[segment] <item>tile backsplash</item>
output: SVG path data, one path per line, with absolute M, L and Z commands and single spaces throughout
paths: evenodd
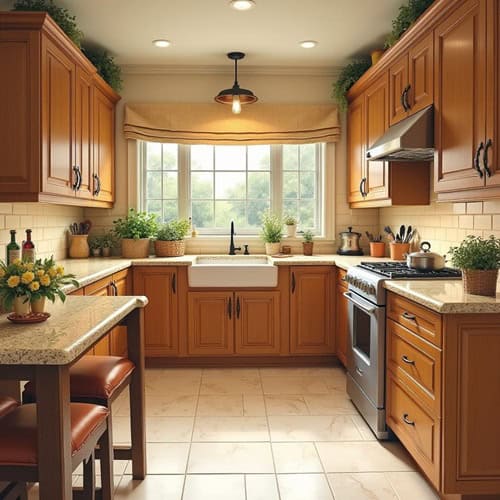
M 5 260 L 6 245 L 10 240 L 10 230 L 14 228 L 17 232 L 16 239 L 20 245 L 25 236 L 25 229 L 33 229 L 32 237 L 35 244 L 37 257 L 49 257 L 53 254 L 56 259 L 66 258 L 69 244 L 68 229 L 71 222 L 79 222 L 83 220 L 84 212 L 82 208 L 76 207 L 35 203 L 0 203 L 0 258 Z

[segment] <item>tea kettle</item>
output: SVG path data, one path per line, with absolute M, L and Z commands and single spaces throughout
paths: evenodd
M 348 231 L 340 232 L 339 235 L 341 238 L 341 244 L 339 248 L 337 253 L 340 255 L 363 255 L 363 252 L 359 245 L 359 240 L 361 236 L 361 233 L 355 232 L 352 231 L 352 227 L 348 227 Z

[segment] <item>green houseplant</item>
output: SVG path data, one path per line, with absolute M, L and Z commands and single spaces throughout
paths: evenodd
M 279 253 L 280 245 L 283 235 L 283 221 L 279 216 L 270 212 L 265 212 L 262 216 L 261 222 L 262 220 L 261 239 L 265 242 L 266 252 L 267 255 L 273 255 Z
M 313 240 L 314 236 L 313 232 L 309 230 L 307 230 L 303 232 L 303 244 L 302 242 L 303 248 L 303 254 L 306 256 L 312 256 L 313 252 L 313 248 L 314 244 Z
M 165 257 L 182 256 L 185 252 L 185 243 L 184 239 L 187 235 L 189 231 L 190 225 L 189 221 L 185 219 L 180 219 L 176 220 L 172 220 L 160 226 L 154 243 L 155 253 L 158 257 Z
M 106 231 L 105 233 L 100 236 L 100 246 L 102 253 L 103 257 L 109 257 L 111 254 L 112 249 L 116 244 L 116 239 L 114 233 L 111 231 Z
M 47 12 L 57 24 L 75 44 L 77 47 L 81 47 L 81 43 L 83 39 L 83 32 L 78 28 L 75 16 L 71 15 L 69 11 L 65 8 L 59 7 L 54 4 L 53 0 L 16 0 L 12 9 L 14 11 L 28 11 Z
M 463 283 L 465 292 L 476 295 L 495 296 L 498 276 L 498 270 L 500 267 L 500 239 L 493 236 L 484 239 L 478 236 L 468 235 L 458 246 L 450 248 L 448 254 L 451 258 L 452 264 L 462 270 Z
M 91 253 L 93 257 L 99 257 L 101 254 L 101 237 L 97 236 L 92 236 L 94 237 L 89 238 L 88 243 Z
M 123 87 L 123 81 L 120 66 L 115 61 L 113 56 L 111 56 L 105 48 L 85 46 L 83 52 L 96 68 L 99 74 L 116 92 L 120 92 Z
M 113 231 L 117 238 L 121 240 L 122 256 L 126 258 L 144 258 L 149 255 L 150 243 L 150 238 L 155 237 L 158 229 L 157 215 L 153 214 L 149 214 L 144 212 L 139 212 L 131 208 L 126 217 L 113 221 L 114 225 Z
M 348 103 L 346 95 L 348 91 L 354 84 L 371 66 L 371 61 L 369 57 L 363 57 L 353 61 L 341 69 L 337 79 L 333 85 L 332 96 L 336 101 L 341 111 L 345 111 L 348 107 Z
M 292 215 L 285 215 L 283 221 L 286 227 L 287 231 L 287 236 L 290 238 L 295 238 L 296 236 L 297 225 L 298 221 L 297 217 L 296 217 Z

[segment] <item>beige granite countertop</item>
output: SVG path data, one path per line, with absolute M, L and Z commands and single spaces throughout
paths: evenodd
M 148 303 L 147 297 L 135 297 L 69 296 L 64 304 L 58 301 L 54 304 L 49 303 L 46 310 L 52 315 L 46 322 L 27 325 L 11 323 L 5 315 L 0 315 L 0 364 L 9 365 L 62 365 L 70 363 L 84 352 L 122 319 L 135 309 L 143 307 Z
M 500 293 L 497 293 L 496 297 L 486 297 L 468 294 L 464 293 L 462 280 L 389 280 L 384 283 L 386 289 L 414 301 L 439 313 L 448 314 L 485 313 L 500 313 Z

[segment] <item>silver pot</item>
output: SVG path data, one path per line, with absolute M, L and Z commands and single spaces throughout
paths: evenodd
M 340 232 L 341 242 L 338 252 L 339 255 L 363 255 L 363 252 L 359 245 L 359 241 L 361 234 L 357 232 L 352 232 L 352 227 L 348 227 L 348 231 Z
M 445 266 L 445 258 L 437 253 L 430 252 L 431 244 L 425 240 L 420 246 L 421 251 L 411 253 L 406 255 L 406 262 L 408 267 L 422 271 L 437 271 L 443 269 Z

